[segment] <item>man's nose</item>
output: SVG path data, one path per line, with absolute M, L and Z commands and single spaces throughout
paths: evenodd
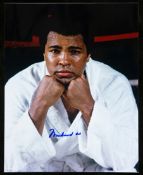
M 68 55 L 68 54 L 63 52 L 63 53 L 60 54 L 59 59 L 59 64 L 64 65 L 70 65 L 70 59 Z

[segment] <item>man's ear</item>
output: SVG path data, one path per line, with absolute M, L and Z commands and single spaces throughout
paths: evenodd
M 88 62 L 91 56 L 91 54 L 88 54 L 87 58 L 87 62 Z
M 46 44 L 45 44 L 43 56 L 44 58 L 45 61 L 46 59 L 46 55 L 45 54 L 46 48 Z
M 45 62 L 45 53 L 43 53 L 44 60 Z

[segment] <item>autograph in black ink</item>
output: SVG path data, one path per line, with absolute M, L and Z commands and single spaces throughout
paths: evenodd
M 52 129 L 48 130 L 52 132 L 49 134 L 49 138 L 54 137 L 62 137 L 69 136 L 78 135 L 76 136 L 81 135 L 81 132 L 75 132 L 77 133 L 72 132 L 69 134 L 63 133 L 65 132 L 59 133 L 57 134 L 54 129 Z

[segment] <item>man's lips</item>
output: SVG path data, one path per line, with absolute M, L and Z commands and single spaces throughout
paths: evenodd
M 74 73 L 73 72 L 62 70 L 64 71 L 57 71 L 56 74 L 58 77 L 63 78 L 69 78 L 73 77 Z

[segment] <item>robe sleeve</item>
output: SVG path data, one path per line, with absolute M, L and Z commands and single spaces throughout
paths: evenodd
M 87 129 L 84 123 L 82 117 L 81 118 L 78 130 L 82 133 L 82 137 L 78 137 L 79 145 L 79 149 L 82 153 L 86 155 L 95 161 L 99 166 L 96 167 L 96 171 L 103 172 L 109 171 L 120 172 L 136 172 L 135 168 L 134 168 L 138 160 L 138 112 L 136 102 L 132 92 L 131 86 L 125 76 L 118 76 L 107 86 L 106 86 L 102 92 L 98 92 L 91 118 Z
M 26 101 L 24 101 L 24 97 L 21 96 L 21 89 L 16 88 L 14 84 L 15 82 L 11 81 L 6 84 L 5 89 L 5 126 L 4 130 L 5 135 L 4 146 L 4 171 L 6 172 L 10 172 L 37 171 L 35 172 L 41 171 L 41 168 L 45 162 L 51 159 L 55 154 L 55 150 L 54 146 L 52 142 L 48 136 L 48 134 L 45 128 L 42 136 L 39 134 L 36 128 L 28 114 L 28 110 L 26 106 Z M 32 171 L 31 169 L 32 166 Z

